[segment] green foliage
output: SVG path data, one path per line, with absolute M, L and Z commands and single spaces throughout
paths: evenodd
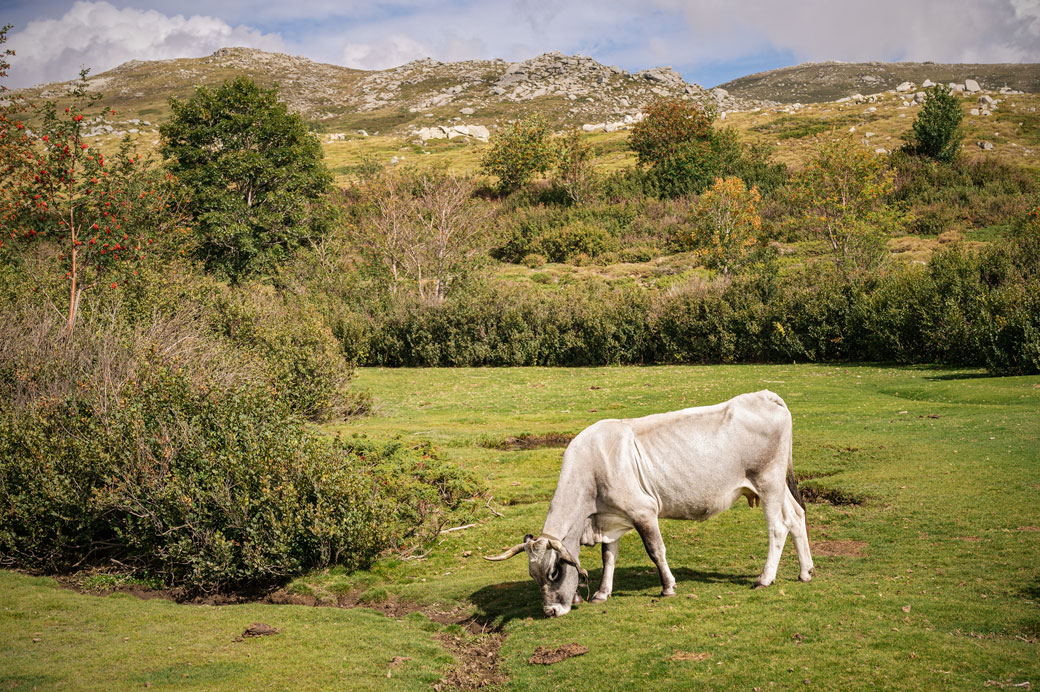
M 280 295 L 268 286 L 248 284 L 243 291 L 218 293 L 213 299 L 214 309 L 211 319 L 213 328 L 241 350 L 254 356 L 262 365 L 265 379 L 273 384 L 276 392 L 293 413 L 315 421 L 361 413 L 368 407 L 365 397 L 351 396 L 345 392 L 354 366 L 344 358 L 343 347 L 317 309 L 312 305 Z
M 645 109 L 643 119 L 634 126 L 629 139 L 629 146 L 637 153 L 639 165 L 650 168 L 658 196 L 671 197 L 702 191 L 718 176 L 723 166 L 722 150 L 727 148 L 728 142 L 718 137 L 712 124 L 713 116 L 694 103 L 680 99 L 664 99 L 653 103 Z
M 341 442 L 318 435 L 289 415 L 283 402 L 261 386 L 229 390 L 196 380 L 184 371 L 155 366 L 124 387 L 116 406 L 101 408 L 92 397 L 40 402 L 33 406 L 6 411 L 0 421 L 0 500 L 7 509 L 0 519 L 0 558 L 5 564 L 56 571 L 114 560 L 195 593 L 269 587 L 308 570 L 338 565 L 351 569 L 366 566 L 385 549 L 407 549 L 432 538 L 440 524 L 478 490 L 474 481 L 436 459 L 429 448 L 409 449 L 399 444 L 383 446 Z
M 801 213 L 800 221 L 808 231 L 827 242 L 833 253 L 837 267 L 843 275 L 875 268 L 886 254 L 883 240 L 886 234 L 900 227 L 904 220 L 898 208 L 888 203 L 894 189 L 895 173 L 882 158 L 845 139 L 823 144 L 805 167 L 794 175 L 790 192 L 790 201 Z
M 238 77 L 215 89 L 200 87 L 189 101 L 171 100 L 173 116 L 160 126 L 161 151 L 168 167 L 191 194 L 189 205 L 199 241 L 196 254 L 210 271 L 235 281 L 249 276 L 269 274 L 303 245 L 325 236 L 332 220 L 327 198 L 333 180 L 323 161 L 320 143 L 308 130 L 300 115 L 290 113 L 285 103 L 279 101 L 277 89 L 263 89 L 245 77 Z
M 938 254 L 928 266 L 893 267 L 877 276 L 847 276 L 819 264 L 780 276 L 768 258 L 734 277 L 711 282 L 695 279 L 663 291 L 649 291 L 633 284 L 562 283 L 552 288 L 515 286 L 469 290 L 433 309 L 421 303 L 399 302 L 390 310 L 372 308 L 368 348 L 369 364 L 393 366 L 574 365 L 625 363 L 815 362 L 853 360 L 944 363 L 985 366 L 995 372 L 1026 374 L 1040 372 L 1037 344 L 1040 331 L 1040 285 L 1037 273 L 1040 243 L 1033 232 L 978 253 L 954 248 Z
M 950 162 L 957 156 L 963 136 L 959 128 L 964 116 L 959 100 L 944 84 L 936 84 L 926 90 L 927 99 L 914 121 L 909 132 L 905 136 L 907 152 L 929 157 L 941 162 Z
M 537 174 L 545 173 L 557 164 L 557 150 L 548 121 L 543 116 L 535 115 L 508 124 L 501 130 L 491 137 L 490 146 L 482 158 L 482 169 L 486 174 L 496 176 L 499 180 L 500 189 L 504 192 L 510 192 L 521 189 Z
M 951 229 L 965 230 L 996 225 L 1010 225 L 1013 220 L 1025 216 L 1031 199 L 1040 189 L 1037 177 L 1020 168 L 994 160 L 959 157 L 947 164 L 940 164 L 932 159 L 896 151 L 888 159 L 897 173 L 894 199 L 908 207 L 913 218 L 912 227 L 918 233 L 938 234 Z

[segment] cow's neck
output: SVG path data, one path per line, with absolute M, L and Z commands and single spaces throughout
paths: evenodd
M 577 554 L 582 536 L 588 517 L 595 513 L 594 499 L 583 489 L 560 482 L 554 495 L 543 527 L 542 534 L 560 539 L 568 549 Z

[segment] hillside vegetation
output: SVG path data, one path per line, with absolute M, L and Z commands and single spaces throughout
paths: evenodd
M 832 61 L 803 64 L 747 75 L 718 86 L 743 98 L 765 99 L 785 103 L 815 103 L 831 101 L 856 93 L 874 93 L 892 89 L 906 81 L 920 84 L 928 80 L 938 83 L 964 83 L 966 79 L 973 79 L 986 89 L 997 91 L 1004 88 L 1031 93 L 1040 92 L 1040 66 L 1033 64 L 948 64 L 929 62 L 907 62 L 887 63 L 883 62 L 849 63 Z

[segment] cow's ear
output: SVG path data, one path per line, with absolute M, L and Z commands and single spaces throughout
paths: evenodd
M 524 543 L 526 543 L 532 540 L 533 540 L 534 536 L 531 534 L 526 534 L 523 540 Z

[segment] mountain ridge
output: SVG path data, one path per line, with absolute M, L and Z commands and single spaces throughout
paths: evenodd
M 857 93 L 874 93 L 891 90 L 904 81 L 922 85 L 927 80 L 938 83 L 962 83 L 967 79 L 974 79 L 986 90 L 997 91 L 1003 87 L 1028 93 L 1040 93 L 1040 64 L 1008 63 L 864 62 L 823 61 L 805 63 L 751 74 L 716 86 L 743 98 L 770 100 L 782 103 L 818 103 L 832 101 Z

